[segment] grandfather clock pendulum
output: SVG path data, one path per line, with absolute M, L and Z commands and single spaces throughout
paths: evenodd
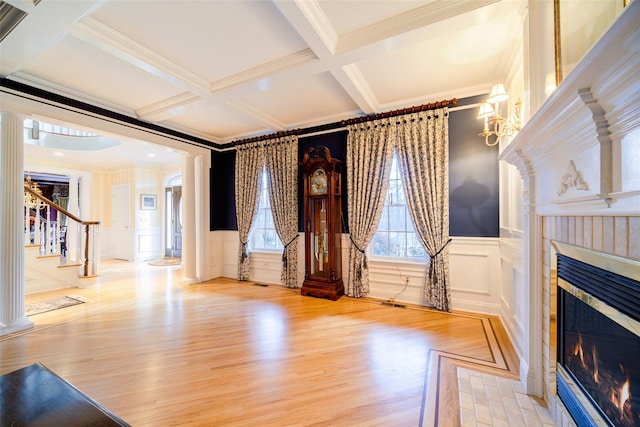
M 305 278 L 301 291 L 302 296 L 327 297 L 334 301 L 344 294 L 344 287 L 341 275 L 341 174 L 342 161 L 332 158 L 329 149 L 325 147 L 315 147 L 308 150 L 305 154 L 300 164 L 303 172 L 304 198 L 305 263 Z

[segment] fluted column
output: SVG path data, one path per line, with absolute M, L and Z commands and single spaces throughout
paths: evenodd
M 33 327 L 33 323 L 25 316 L 24 254 L 23 185 L 23 166 L 24 162 L 23 129 L 23 118 L 11 112 L 0 111 L 0 206 L 0 273 L 0 335 L 5 335 L 28 328 Z
M 195 157 L 191 154 L 184 154 L 182 160 L 182 231 L 183 245 L 182 249 L 183 277 L 182 281 L 186 283 L 198 283 L 196 268 L 196 229 L 195 225 L 196 217 L 195 194 Z
M 206 233 L 202 226 L 204 222 L 203 217 L 203 177 L 204 173 L 202 156 L 199 155 L 195 157 L 194 178 L 194 197 L 195 205 L 194 221 L 195 251 L 196 258 L 195 267 L 195 273 L 199 283 L 204 276 L 203 266 L 203 241 L 206 235 L 208 237 L 208 229 Z

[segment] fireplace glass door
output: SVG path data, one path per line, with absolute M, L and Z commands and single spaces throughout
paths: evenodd
M 640 426 L 640 338 L 568 292 L 561 290 L 562 318 L 561 322 L 563 330 L 559 358 L 559 363 L 579 385 L 611 425 L 618 426 Z
M 558 395 L 578 426 L 593 426 L 640 427 L 640 280 L 640 263 L 576 247 L 556 242 L 558 287 L 557 316 L 557 389 Z

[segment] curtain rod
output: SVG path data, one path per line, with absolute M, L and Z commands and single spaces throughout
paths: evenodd
M 446 107 L 455 107 L 458 102 L 458 98 L 453 99 L 399 109 L 381 113 L 374 114 L 343 120 L 336 122 L 311 127 L 302 129 L 293 129 L 234 141 L 229 145 L 236 146 L 276 138 L 294 135 L 303 135 L 343 128 L 349 125 L 398 116 Z

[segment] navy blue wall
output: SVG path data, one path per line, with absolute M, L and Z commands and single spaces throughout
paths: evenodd
M 483 121 L 477 118 L 477 107 L 450 112 L 449 125 L 449 158 L 450 226 L 449 235 L 454 236 L 483 237 L 499 237 L 499 172 L 498 147 L 488 147 L 484 142 L 484 138 L 477 135 L 482 131 Z M 464 99 L 466 105 L 483 101 L 487 96 Z
M 482 129 L 483 123 L 476 118 L 477 107 L 450 112 L 449 125 L 449 146 L 450 236 L 484 237 L 499 237 L 498 148 L 485 146 L 483 139 L 477 135 Z M 234 186 L 235 150 L 212 154 L 211 185 L 211 230 L 237 230 L 235 211 L 235 191 Z M 342 193 L 343 211 L 343 229 L 347 232 L 347 217 L 346 146 L 347 130 L 307 137 L 299 137 L 298 157 L 300 162 L 304 154 L 311 147 L 324 146 L 329 147 L 332 157 L 343 161 Z M 299 213 L 299 231 L 303 232 L 303 204 L 302 175 L 300 172 L 298 188 Z M 467 105 L 481 101 L 485 97 L 475 97 L 461 100 L 458 105 Z
M 220 152 L 212 152 L 212 166 L 210 172 L 210 230 L 237 230 L 237 226 L 235 206 L 235 150 Z

